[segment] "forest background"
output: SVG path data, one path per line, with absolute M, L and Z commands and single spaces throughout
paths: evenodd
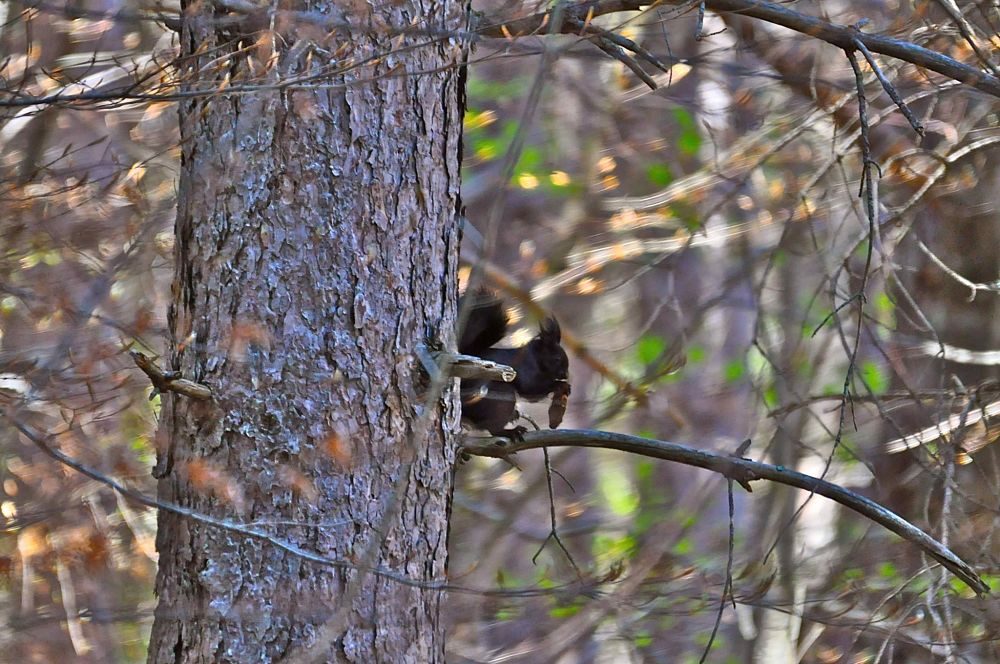
M 957 553 L 995 591 L 1000 590 L 1000 468 L 994 419 L 1000 411 L 998 315 L 1000 223 L 997 210 L 1000 13 L 993 3 L 889 2 L 668 3 L 590 16 L 553 34 L 517 22 L 547 9 L 529 2 L 476 4 L 469 30 L 422 37 L 471 48 L 466 82 L 461 197 L 464 208 L 461 283 L 475 271 L 511 304 L 514 345 L 528 341 L 539 318 L 552 312 L 562 324 L 573 390 L 564 427 L 622 432 L 732 454 L 749 438 L 740 455 L 821 478 L 885 505 Z M 155 497 L 156 433 L 162 400 L 129 353 L 166 354 L 182 147 L 176 112 L 187 71 L 177 65 L 179 6 L 122 0 L 0 4 L 0 500 L 5 536 L 0 542 L 0 650 L 14 661 L 134 662 L 146 659 L 155 605 L 157 511 L 133 496 Z M 448 580 L 472 591 L 443 594 L 447 661 L 802 662 L 1000 661 L 1000 613 L 918 547 L 827 498 L 761 480 L 750 494 L 718 474 L 614 450 L 569 446 L 500 460 L 475 457 L 457 466 L 450 521 Z M 193 487 L 238 511 L 245 492 L 239 473 L 207 461 L 186 468 Z M 222 64 L 213 74 L 215 100 L 238 97 L 255 79 L 233 80 Z M 262 38 L 243 44 L 248 70 L 266 81 L 271 66 Z M 283 465 L 280 480 L 306 499 L 317 490 L 311 479 Z M 902 45 L 892 54 L 849 41 L 850 35 L 877 34 Z M 233 345 L 259 344 L 268 332 L 248 323 L 233 330 Z M 220 17 L 252 13 L 254 7 L 231 0 L 214 4 Z M 50 444 L 99 474 L 89 476 L 46 453 Z M 352 452 L 331 438 L 330 457 L 349 467 Z M 390 49 L 386 73 L 355 85 L 379 85 L 393 77 Z M 808 17 L 838 27 L 833 37 L 809 26 Z M 778 7 L 772 17 L 741 6 Z

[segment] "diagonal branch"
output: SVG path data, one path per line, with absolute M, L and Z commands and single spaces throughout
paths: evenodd
M 883 35 L 861 32 L 852 26 L 838 24 L 792 10 L 778 4 L 756 0 L 706 0 L 703 4 L 707 9 L 717 12 L 731 12 L 777 25 L 826 42 L 845 50 L 855 50 L 855 39 L 872 52 L 899 59 L 958 81 L 1000 98 L 1000 78 L 984 71 L 917 44 Z M 481 19 L 473 24 L 472 30 L 482 37 L 509 38 L 513 36 L 536 34 L 544 29 L 550 12 L 543 12 L 505 23 L 487 23 L 488 19 Z M 564 15 L 579 21 L 616 12 L 638 11 L 651 4 L 648 0 L 591 0 L 571 5 L 559 5 Z M 572 32 L 572 21 L 565 21 L 562 32 Z M 681 5 L 682 0 L 666 0 L 663 4 Z
M 210 515 L 189 507 L 151 497 L 137 490 L 60 450 L 50 434 L 42 433 L 18 419 L 14 413 L 6 411 L 0 414 L 5 419 L 44 454 L 71 469 L 107 487 L 123 498 L 144 506 L 242 537 L 263 542 L 304 561 L 325 567 L 363 571 L 408 587 L 437 592 L 454 592 L 491 597 L 514 597 L 576 595 L 597 592 L 601 585 L 614 581 L 619 573 L 616 569 L 599 578 L 590 577 L 552 587 L 490 588 L 479 589 L 451 583 L 444 579 L 416 579 L 407 572 L 369 565 L 364 562 L 333 558 L 308 549 L 296 542 L 272 534 L 256 522 L 246 523 Z
M 588 21 L 582 21 L 573 17 L 568 17 L 567 23 L 577 28 L 581 35 L 589 36 L 592 42 L 601 50 L 626 66 L 651 89 L 656 90 L 658 86 L 654 79 L 647 74 L 638 63 L 637 58 L 644 60 L 664 72 L 669 72 L 669 68 L 665 65 L 654 55 L 646 49 L 632 40 L 613 32 L 594 25 Z M 637 57 L 633 58 L 628 52 L 634 53 Z
M 867 498 L 836 484 L 783 467 L 694 448 L 676 443 L 648 439 L 624 434 L 592 430 L 570 430 L 566 429 L 524 433 L 523 440 L 511 441 L 498 445 L 495 438 L 489 438 L 484 441 L 466 440 L 462 451 L 472 455 L 495 457 L 505 456 L 521 451 L 556 446 L 566 446 L 613 449 L 685 464 L 713 471 L 737 481 L 769 480 L 809 491 L 827 497 L 879 524 L 906 540 L 920 547 L 978 594 L 987 595 L 990 587 L 976 574 L 975 570 L 942 544 L 923 531 L 888 509 Z
M 914 129 L 921 137 L 925 137 L 925 131 L 923 125 L 915 116 L 878 64 L 870 50 L 866 47 L 862 41 L 855 39 L 854 43 L 857 48 L 863 55 L 884 89 Z
M 1000 77 L 917 44 L 883 35 L 860 32 L 855 26 L 840 25 L 791 10 L 777 4 L 755 0 L 705 0 L 701 5 L 718 13 L 729 12 L 781 26 L 846 50 L 858 49 L 858 42 L 871 52 L 892 57 L 936 73 L 1000 98 Z M 658 2 L 630 0 L 587 0 L 574 4 L 557 4 L 563 18 L 555 31 L 550 24 L 555 9 L 507 22 L 497 22 L 480 14 L 473 14 L 468 31 L 443 30 L 424 26 L 379 26 L 377 30 L 388 35 L 427 36 L 429 44 L 457 38 L 475 41 L 485 38 L 515 39 L 519 37 L 554 32 L 578 35 L 580 22 L 588 26 L 592 18 L 616 12 L 637 12 L 655 4 L 684 5 L 686 0 L 662 0 Z M 211 0 L 215 6 L 229 15 L 198 19 L 238 25 L 248 19 L 251 26 L 266 25 L 279 16 L 287 26 L 302 23 L 351 32 L 371 32 L 374 28 L 354 23 L 342 15 L 332 16 L 314 11 L 284 10 L 246 0 Z M 176 100 L 220 95 L 218 88 L 153 93 L 137 91 L 137 82 L 131 79 L 127 84 L 111 89 L 77 91 L 69 89 L 46 95 L 21 95 L 0 100 L 0 107 L 18 108 L 42 105 L 108 101 Z M 640 50 L 622 44 L 630 40 L 611 32 L 600 36 L 585 35 L 606 52 L 625 63 L 648 85 L 655 81 L 641 72 L 638 62 L 628 52 L 662 70 L 658 59 L 636 45 Z M 230 86 L 224 94 L 250 93 L 266 90 L 305 87 L 316 83 L 311 79 L 293 79 L 276 84 Z M 177 30 L 187 18 L 139 13 L 135 17 L 166 21 Z M 34 8 L 55 11 L 53 5 L 36 1 Z M 123 18 L 127 15 L 116 13 L 108 17 Z
M 605 39 L 598 37 L 592 40 L 596 47 L 611 57 L 619 61 L 627 67 L 641 80 L 649 87 L 655 91 L 658 87 L 654 79 L 645 72 L 634 59 L 627 54 L 624 49 Z

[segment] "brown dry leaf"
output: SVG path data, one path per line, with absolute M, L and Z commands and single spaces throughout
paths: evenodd
M 269 350 L 271 339 L 267 330 L 259 324 L 252 322 L 244 321 L 234 324 L 231 334 L 230 354 L 236 359 L 243 359 L 245 355 L 247 348 L 251 343 Z
M 323 441 L 322 450 L 338 464 L 343 468 L 348 468 L 351 464 L 353 456 L 353 446 L 342 438 L 337 432 L 333 432 Z
M 86 568 L 93 571 L 106 566 L 110 555 L 110 551 L 107 538 L 101 533 L 97 531 L 92 531 L 87 538 L 82 550 L 83 556 L 83 561 Z
M 278 470 L 278 476 L 283 483 L 288 486 L 298 495 L 311 502 L 318 498 L 318 493 L 312 481 L 299 469 L 289 465 L 283 465 Z
M 187 472 L 192 485 L 196 490 L 211 493 L 233 505 L 238 510 L 242 510 L 245 501 L 242 489 L 234 479 L 220 469 L 213 466 L 201 459 L 194 459 L 187 464 Z

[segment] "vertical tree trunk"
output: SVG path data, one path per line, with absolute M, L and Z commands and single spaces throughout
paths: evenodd
M 343 74 L 295 87 L 185 100 L 179 108 L 183 150 L 176 235 L 176 270 L 170 316 L 172 368 L 212 388 L 215 402 L 199 402 L 175 395 L 164 396 L 157 473 L 161 498 L 219 518 L 252 523 L 309 551 L 360 565 L 370 564 L 417 581 L 444 579 L 457 403 L 451 390 L 433 401 L 426 421 L 418 422 L 422 401 L 420 371 L 412 350 L 431 337 L 451 343 L 455 303 L 461 114 L 458 40 L 386 34 L 385 26 L 456 30 L 465 24 L 464 2 L 385 2 L 363 17 L 354 3 L 293 6 L 369 28 L 370 34 L 274 22 L 279 34 L 255 33 L 240 40 L 211 23 L 211 4 L 186 2 L 182 58 L 192 89 L 206 89 L 205 76 L 228 72 L 234 88 L 256 75 L 271 84 L 342 67 Z M 262 662 L 285 658 L 353 662 L 428 662 L 444 660 L 440 592 L 410 587 L 372 573 L 317 566 L 265 542 L 160 512 L 158 598 L 149 662 Z

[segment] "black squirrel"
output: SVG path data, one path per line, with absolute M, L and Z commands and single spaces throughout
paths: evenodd
M 517 396 L 532 401 L 537 401 L 553 394 L 552 404 L 549 410 L 550 428 L 556 428 L 562 420 L 570 390 L 568 380 L 568 357 L 560 344 L 561 332 L 558 322 L 552 317 L 540 322 L 538 335 L 525 345 L 517 348 L 494 348 L 507 334 L 509 321 L 502 302 L 495 294 L 483 289 L 463 294 L 459 307 L 468 307 L 467 323 L 459 336 L 458 348 L 460 353 L 474 356 L 513 367 L 518 374 L 512 383 L 474 379 L 462 379 L 461 385 L 462 417 L 473 426 L 499 436 L 519 438 L 526 430 L 523 426 L 506 427 L 518 417 L 516 401 Z

